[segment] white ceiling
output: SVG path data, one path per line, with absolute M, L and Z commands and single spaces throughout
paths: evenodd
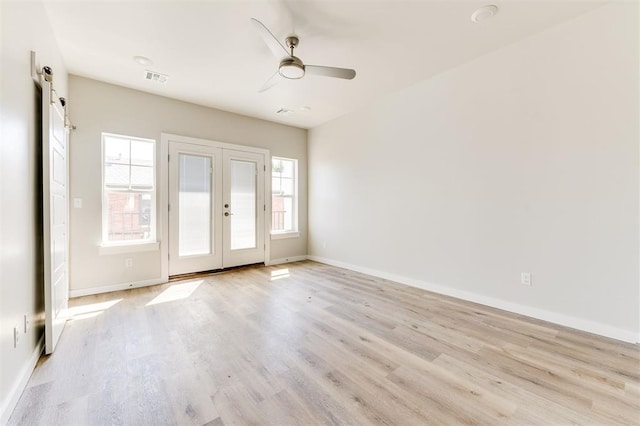
M 46 1 L 46 8 L 66 65 L 70 73 L 194 103 L 305 128 L 311 128 L 408 86 L 592 9 L 603 2 L 563 1 L 454 1 L 379 1 L 358 0 L 354 1 L 237 1 L 82 1 Z M 283 82 L 264 93 L 256 92 L 276 70 L 278 63 L 250 23 L 252 17 L 259 19 L 281 40 L 294 33 L 301 38 L 295 54 L 308 64 L 336 66 L 357 69 L 357 77 L 351 81 L 313 76 Z M 498 4 L 498 16 L 479 24 L 471 23 L 470 16 L 476 8 L 488 3 Z M 171 76 L 165 86 L 142 79 L 145 68 Z M 135 54 L 153 59 L 153 66 L 142 66 L 132 61 Z M 275 113 L 282 107 L 298 111 L 286 117 Z M 310 111 L 300 111 L 303 106 L 311 107 Z

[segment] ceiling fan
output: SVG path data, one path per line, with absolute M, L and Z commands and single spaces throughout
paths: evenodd
M 264 24 L 255 18 L 251 18 L 254 25 L 266 44 L 272 52 L 280 61 L 277 71 L 269 78 L 258 92 L 263 92 L 272 87 L 280 81 L 282 77 L 289 79 L 299 79 L 303 77 L 307 74 L 344 79 L 353 79 L 356 74 L 355 70 L 350 69 L 313 65 L 305 65 L 298 57 L 294 56 L 294 49 L 299 45 L 299 40 L 297 36 L 290 36 L 285 39 L 286 46 L 291 50 L 288 51 L 269 30 Z

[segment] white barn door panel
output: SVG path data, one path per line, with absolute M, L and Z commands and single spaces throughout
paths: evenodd
M 43 155 L 43 218 L 44 262 L 45 312 L 45 350 L 48 355 L 53 352 L 65 326 L 68 301 L 68 170 L 67 158 L 68 131 L 65 125 L 65 112 L 60 100 L 52 89 L 51 82 L 46 81 L 42 83 Z

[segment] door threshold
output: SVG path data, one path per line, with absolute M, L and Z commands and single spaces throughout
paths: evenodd
M 237 271 L 239 270 L 250 269 L 258 267 L 265 267 L 264 261 L 259 263 L 252 264 L 246 265 L 242 265 L 231 267 L 212 270 L 202 271 L 191 273 L 180 274 L 169 276 L 168 282 L 171 282 L 203 277 L 206 276 L 219 274 Z

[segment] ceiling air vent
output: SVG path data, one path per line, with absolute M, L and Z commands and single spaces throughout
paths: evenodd
M 166 75 L 151 71 L 147 70 L 146 72 L 145 70 L 145 80 L 146 80 L 162 84 L 166 84 L 168 80 L 168 75 Z

